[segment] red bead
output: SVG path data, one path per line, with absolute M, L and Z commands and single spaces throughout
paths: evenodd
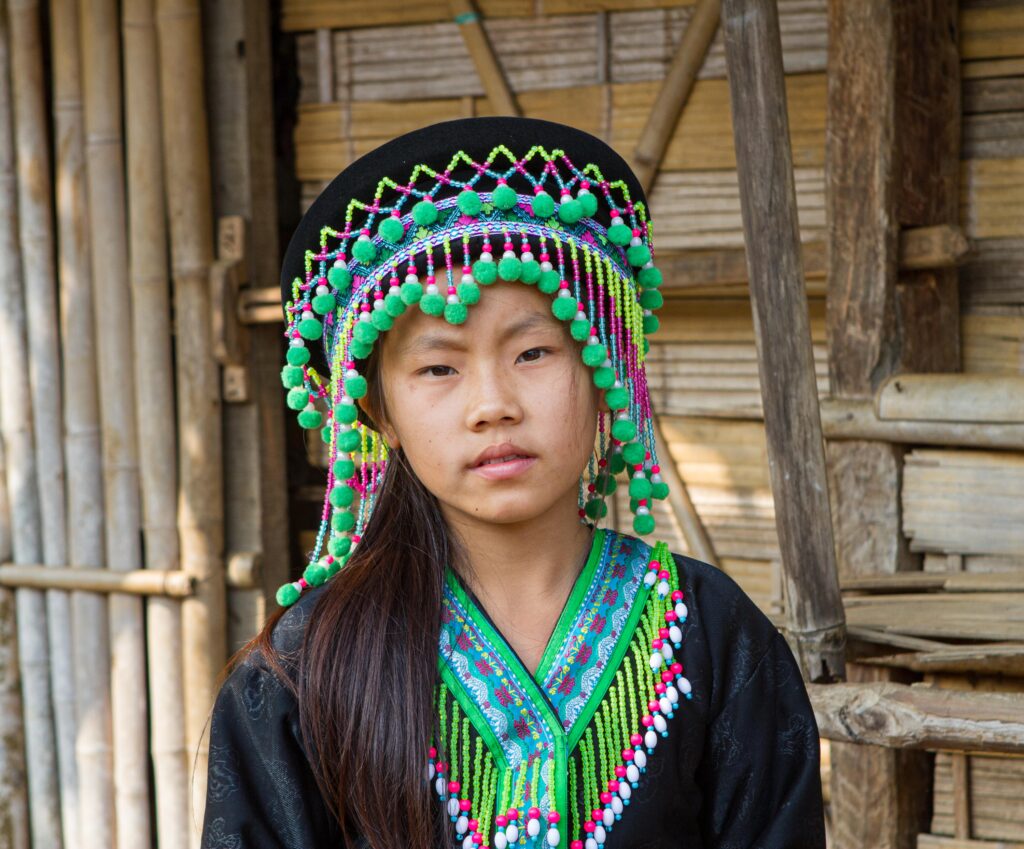
M 675 622 L 678 618 L 677 614 L 673 611 L 669 611 L 665 613 L 665 619 L 669 622 Z
M 536 807 L 531 807 L 528 811 L 527 815 L 529 819 L 539 819 L 541 815 L 540 809 Z
M 470 831 L 476 831 L 479 826 L 478 820 L 474 819 L 470 819 L 467 824 Z
M 623 759 L 627 761 L 633 761 L 635 754 L 634 749 L 630 748 L 622 750 L 622 755 Z
M 428 751 L 428 755 L 431 759 L 436 758 L 437 755 L 437 751 L 435 747 L 430 747 Z
M 670 683 L 674 676 L 670 671 L 663 671 L 661 675 L 662 681 L 666 683 Z
M 655 691 L 660 694 L 664 694 L 666 690 L 666 687 L 664 683 L 659 683 L 655 685 Z
M 682 672 L 683 668 L 681 664 L 677 662 L 673 662 L 669 668 L 672 673 L 677 675 Z
M 589 821 L 584 824 L 584 829 L 588 834 L 593 833 L 596 827 L 592 821 Z
M 499 815 L 495 818 L 495 822 L 498 827 L 503 828 L 507 825 L 508 819 L 503 815 Z
M 659 628 L 659 637 L 664 640 L 669 637 L 669 628 Z
M 558 823 L 560 820 L 560 814 L 556 811 L 550 811 L 547 817 L 549 823 L 554 824 Z
M 461 786 L 458 781 L 449 781 L 448 788 L 451 793 L 458 794 L 460 790 Z
M 645 727 L 649 727 L 653 725 L 653 717 L 649 714 L 642 718 L 641 722 Z
M 631 736 L 630 741 L 633 746 L 638 746 L 642 744 L 644 738 L 639 734 L 635 733 Z
M 612 794 L 607 791 L 600 793 L 600 799 L 602 803 L 606 805 L 610 803 L 612 798 Z
M 623 779 L 626 775 L 626 769 L 623 765 L 619 765 L 615 767 L 615 773 L 618 779 Z
M 472 806 L 472 802 L 468 799 L 463 799 L 465 800 L 460 800 L 459 806 L 460 810 L 464 814 L 469 812 Z
M 613 793 L 617 793 L 619 788 L 619 782 L 614 779 L 608 781 L 608 787 L 609 791 Z
M 507 816 L 510 822 L 515 822 L 519 817 L 519 812 L 516 808 L 512 808 L 507 811 Z
M 673 601 L 681 601 L 684 597 L 683 592 L 679 590 L 675 590 L 672 594 Z
M 602 811 L 599 809 L 594 809 L 591 813 L 591 817 L 595 824 L 600 824 L 602 817 Z

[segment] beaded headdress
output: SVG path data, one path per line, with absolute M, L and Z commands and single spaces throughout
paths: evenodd
M 568 326 L 611 412 L 600 413 L 598 445 L 579 484 L 580 520 L 596 522 L 608 514 L 604 498 L 616 490 L 616 475 L 628 469 L 632 527 L 639 535 L 653 532 L 652 499 L 664 499 L 669 491 L 659 472 L 644 361 L 649 346 L 646 337 L 657 330 L 662 274 L 653 261 L 651 222 L 641 185 L 625 161 L 603 141 L 574 127 L 537 119 L 498 117 L 449 120 L 405 134 L 360 157 L 334 178 L 305 213 L 286 251 L 281 280 L 288 349 L 281 378 L 301 428 L 320 431 L 330 456 L 323 514 L 314 549 L 302 577 L 278 589 L 278 603 L 289 606 L 308 587 L 322 584 L 343 567 L 368 522 L 388 461 L 388 445 L 356 403 L 368 390 L 361 370 L 376 341 L 406 310 L 415 309 L 453 324 L 462 324 L 486 287 L 501 279 L 530 285 L 551 296 L 551 312 Z

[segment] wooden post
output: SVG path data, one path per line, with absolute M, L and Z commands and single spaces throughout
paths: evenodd
M 723 0 L 723 19 L 736 153 L 771 481 L 785 581 L 788 626 L 807 680 L 828 681 L 845 675 L 845 619 L 835 562 L 825 466 L 824 448 L 816 387 L 806 291 L 803 277 L 777 9 L 774 0 Z
M 514 95 L 505 77 L 493 48 L 488 39 L 473 0 L 450 0 L 450 10 L 459 28 L 478 73 L 491 107 L 495 114 L 518 116 L 520 112 Z
M 190 761 L 195 763 L 195 777 L 189 817 L 192 845 L 198 846 L 205 800 L 209 740 L 201 735 L 216 694 L 215 681 L 226 660 L 222 415 L 218 366 L 212 352 L 210 300 L 208 278 L 213 259 L 213 219 L 199 0 L 157 0 L 156 9 L 160 64 L 160 90 L 162 113 L 175 119 L 163 121 L 164 155 L 171 240 L 171 261 L 176 310 L 179 444 L 179 529 L 182 566 L 196 577 L 196 593 L 182 603 L 185 698 L 185 738 Z

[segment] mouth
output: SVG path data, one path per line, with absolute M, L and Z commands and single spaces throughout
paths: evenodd
M 485 478 L 492 480 L 506 479 L 520 474 L 532 466 L 538 460 L 535 456 L 515 444 L 507 442 L 499 445 L 493 445 L 480 454 L 470 467 L 471 471 Z

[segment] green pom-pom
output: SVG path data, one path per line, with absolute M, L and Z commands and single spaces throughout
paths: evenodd
M 387 313 L 386 309 L 375 309 L 371 311 L 370 322 L 378 332 L 384 332 L 390 329 L 394 323 L 394 319 Z
M 352 459 L 344 457 L 340 457 L 335 460 L 333 467 L 333 471 L 335 479 L 349 479 L 354 473 L 355 469 L 355 465 Z
M 610 241 L 619 247 L 628 246 L 632 238 L 632 230 L 625 224 L 615 224 L 608 228 L 607 235 Z
M 609 407 L 613 410 L 619 410 L 626 409 L 629 404 L 629 393 L 625 386 L 614 387 L 614 386 L 606 391 L 606 401 Z
M 643 463 L 646 457 L 646 450 L 643 444 L 639 442 L 630 442 L 623 446 L 622 454 L 624 461 L 631 466 L 635 466 Z
M 392 318 L 396 318 L 405 312 L 406 308 L 406 304 L 402 299 L 401 294 L 387 294 L 384 299 L 384 309 Z
M 346 484 L 341 483 L 333 486 L 329 495 L 329 500 L 332 506 L 339 509 L 347 507 L 351 505 L 354 499 L 354 490 Z
M 341 564 L 337 561 L 345 556 L 351 551 L 351 538 L 344 536 L 335 536 L 329 541 L 328 550 L 331 556 L 335 558 L 335 563 L 338 563 L 338 568 L 334 569 L 333 572 L 339 571 Z
M 332 424 L 327 424 L 321 428 L 320 435 L 322 441 L 325 445 L 329 445 L 332 437 Z
M 296 602 L 300 596 L 301 592 L 301 588 L 295 583 L 288 583 L 283 585 L 277 590 L 276 597 L 278 604 L 282 607 L 287 607 Z
M 335 265 L 328 270 L 327 277 L 330 284 L 336 289 L 343 290 L 349 287 L 352 281 L 352 275 L 346 266 L 342 265 Z
M 480 299 L 480 288 L 475 282 L 465 281 L 459 284 L 457 288 L 457 293 L 461 302 L 468 305 L 472 305 L 478 303 Z
M 625 469 L 626 462 L 621 451 L 617 451 L 609 453 L 609 462 L 608 467 L 612 474 L 617 474 L 621 472 Z
M 439 212 L 434 203 L 430 200 L 421 200 L 414 205 L 412 211 L 413 219 L 418 226 L 428 226 L 432 224 L 437 220 Z
M 445 297 L 439 293 L 428 293 L 423 295 L 419 302 L 420 309 L 426 314 L 433 316 L 439 316 L 443 313 L 445 305 Z
M 336 305 L 335 297 L 331 294 L 327 293 L 326 294 L 318 295 L 313 298 L 311 304 L 314 312 L 322 315 L 330 312 L 335 309 Z
M 286 399 L 286 403 L 289 408 L 296 411 L 304 409 L 308 403 L 310 394 L 308 389 L 300 388 L 291 389 L 287 394 Z
M 338 449 L 345 453 L 350 453 L 358 449 L 361 443 L 361 436 L 359 431 L 355 429 L 344 429 L 340 431 L 338 438 Z
M 639 499 L 646 499 L 650 497 L 652 488 L 650 481 L 645 477 L 635 477 L 630 480 L 629 487 L 629 493 L 631 497 Z
M 598 206 L 598 200 L 596 195 L 589 191 L 579 191 L 577 199 L 581 206 L 584 217 L 593 217 L 597 210 Z
M 642 514 L 635 517 L 633 521 L 633 528 L 638 535 L 646 535 L 652 533 L 655 527 L 655 520 L 653 516 L 649 514 Z
M 305 429 L 315 429 L 321 427 L 323 420 L 323 415 L 319 410 L 306 408 L 298 416 L 298 422 L 301 427 Z
M 650 290 L 645 290 L 641 295 L 639 300 L 640 304 L 643 309 L 656 310 L 660 308 L 664 303 L 664 299 L 660 291 L 655 288 Z
M 447 303 L 444 307 L 444 317 L 449 323 L 457 325 L 465 322 L 468 316 L 468 309 L 466 305 L 462 303 Z
M 654 499 L 663 500 L 669 495 L 669 485 L 663 481 L 661 481 L 652 484 L 652 496 Z
M 630 246 L 625 253 L 629 264 L 635 267 L 639 267 L 644 265 L 651 260 L 651 256 L 649 248 L 644 244 Z
M 378 228 L 378 235 L 383 239 L 391 243 L 397 243 L 403 239 L 405 231 L 403 223 L 399 218 L 392 216 L 383 219 Z
M 372 343 L 365 343 L 358 340 L 353 340 L 348 350 L 351 359 L 357 360 L 369 357 L 372 352 Z
M 617 482 L 613 474 L 607 471 L 603 471 L 596 476 L 595 482 L 596 490 L 603 495 L 609 495 L 614 493 L 617 488 Z
M 347 424 L 351 424 L 357 420 L 358 414 L 358 410 L 355 404 L 349 403 L 339 403 L 334 406 L 333 411 L 335 420 Z
M 583 347 L 581 354 L 582 359 L 584 363 L 592 368 L 595 368 L 603 364 L 608 357 L 608 353 L 606 347 L 602 344 L 596 343 L 594 344 L 588 344 Z
M 649 339 L 648 341 L 645 337 L 643 340 L 643 350 L 645 357 L 649 353 L 650 347 Z
M 471 189 L 465 189 L 457 196 L 457 204 L 461 212 L 465 215 L 474 217 L 480 214 L 482 202 L 478 193 Z
M 323 325 L 318 319 L 311 317 L 299 322 L 298 328 L 300 336 L 305 339 L 311 341 L 320 339 L 323 331 Z
M 553 198 L 546 192 L 542 192 L 535 195 L 531 202 L 531 207 L 535 216 L 545 219 L 549 218 L 554 214 L 555 208 L 555 203 Z
M 556 297 L 552 303 L 551 310 L 555 317 L 562 321 L 569 321 L 575 316 L 578 310 L 578 305 L 575 299 L 571 296 L 565 297 Z
M 373 325 L 371 321 L 366 321 L 360 320 L 355 323 L 353 330 L 353 338 L 358 341 L 365 344 L 371 344 L 376 341 L 379 331 Z
M 656 315 L 645 315 L 643 318 L 643 332 L 648 335 L 657 332 L 660 327 L 660 321 Z
M 571 198 L 561 202 L 558 211 L 558 217 L 563 223 L 570 224 L 576 224 L 583 216 L 583 208 L 579 201 Z
M 355 525 L 355 517 L 349 510 L 338 510 L 333 512 L 331 522 L 332 530 L 338 533 L 343 533 L 352 529 Z
M 615 371 L 610 367 L 600 366 L 593 372 L 593 380 L 595 385 L 601 389 L 609 389 L 614 384 L 615 378 Z
M 574 319 L 570 325 L 570 332 L 573 338 L 578 341 L 584 341 L 589 338 L 591 325 L 588 319 Z
M 309 585 L 314 587 L 322 585 L 327 580 L 328 574 L 328 570 L 323 566 L 318 563 L 310 563 L 303 572 L 303 577 Z
M 587 516 L 592 519 L 596 520 L 602 518 L 607 515 L 607 506 L 603 500 L 595 498 L 587 501 L 584 509 Z
M 655 266 L 649 266 L 651 267 L 641 268 L 637 274 L 637 279 L 640 285 L 648 289 L 656 288 L 662 285 L 663 279 L 661 270 Z
M 493 260 L 489 261 L 477 260 L 472 264 L 472 274 L 476 282 L 481 285 L 490 285 L 496 281 L 498 272 L 497 265 Z
M 302 345 L 289 346 L 286 355 L 286 359 L 289 364 L 293 366 L 300 366 L 306 364 L 310 358 L 310 351 L 306 346 Z
M 560 281 L 560 277 L 558 271 L 552 270 L 542 272 L 537 284 L 539 290 L 546 294 L 553 294 L 559 289 Z
M 492 201 L 497 208 L 503 210 L 508 210 L 515 206 L 518 200 L 516 192 L 509 186 L 505 184 L 501 184 L 496 187 L 492 195 Z
M 531 285 L 536 283 L 539 279 L 541 275 L 541 268 L 539 263 L 535 260 L 522 261 L 519 278 L 522 282 Z
M 366 379 L 363 375 L 355 375 L 344 380 L 344 386 L 345 392 L 350 398 L 357 399 L 366 396 L 368 387 Z
M 612 426 L 611 432 L 613 437 L 621 442 L 628 442 L 634 439 L 636 435 L 636 426 L 630 419 L 621 419 L 615 421 Z
M 503 257 L 497 264 L 497 268 L 498 276 L 507 281 L 514 281 L 519 279 L 521 272 L 522 263 L 518 258 L 514 257 Z
M 371 240 L 367 239 L 357 239 L 352 247 L 352 254 L 360 263 L 367 264 L 373 261 L 377 255 L 377 248 Z
M 400 295 L 401 299 L 406 305 L 411 306 L 419 302 L 423 295 L 424 291 L 423 285 L 418 282 L 409 281 L 401 284 L 400 291 Z
M 282 368 L 281 375 L 282 384 L 286 388 L 292 389 L 302 385 L 304 381 L 304 374 L 303 369 L 299 366 L 286 365 Z

